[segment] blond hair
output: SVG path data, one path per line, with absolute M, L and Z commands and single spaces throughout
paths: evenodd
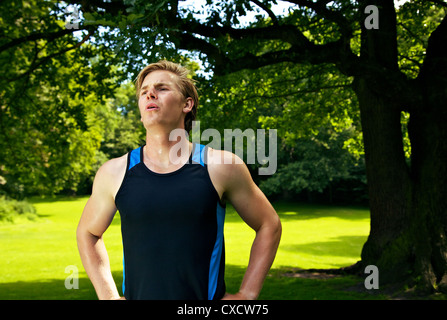
M 178 64 L 165 60 L 161 60 L 156 63 L 153 63 L 147 66 L 141 71 L 135 80 L 137 100 L 140 93 L 141 87 L 146 76 L 151 72 L 161 70 L 170 72 L 176 75 L 178 80 L 178 85 L 182 93 L 185 98 L 192 97 L 194 104 L 192 110 L 186 114 L 184 122 L 185 129 L 188 133 L 192 127 L 192 121 L 194 121 L 197 113 L 197 109 L 199 102 L 197 90 L 194 83 L 194 80 L 188 77 L 190 71 L 186 68 Z

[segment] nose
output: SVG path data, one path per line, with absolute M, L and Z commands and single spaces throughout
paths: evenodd
M 149 88 L 146 94 L 146 99 L 148 100 L 153 99 L 157 99 L 156 91 L 154 87 L 150 87 L 152 88 Z

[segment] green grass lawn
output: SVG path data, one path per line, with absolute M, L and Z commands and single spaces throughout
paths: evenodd
M 292 276 L 291 270 L 314 268 L 336 268 L 350 265 L 359 260 L 361 248 L 369 232 L 369 211 L 363 208 L 319 206 L 279 202 L 274 205 L 282 221 L 283 233 L 276 259 L 259 298 L 264 299 L 360 299 L 378 298 L 377 296 L 348 289 L 363 280 L 352 276 L 327 279 L 311 279 Z M 9 223 L 0 223 L 0 299 L 96 299 L 96 294 L 84 271 L 77 249 L 75 231 L 87 197 L 71 198 L 31 199 L 40 216 L 35 222 L 21 220 L 13 224 Z M 255 235 L 253 231 L 245 225 L 232 208 L 228 206 L 225 225 L 226 257 L 226 276 L 227 290 L 232 293 L 238 289 L 248 261 L 250 247 Z M 111 263 L 112 272 L 120 291 L 122 278 L 122 252 L 119 215 L 117 215 L 104 236 Z M 66 277 L 72 274 L 65 272 L 67 266 L 76 266 L 79 271 L 79 289 L 66 290 L 64 283 Z

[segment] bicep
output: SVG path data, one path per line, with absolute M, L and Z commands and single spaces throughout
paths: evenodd
M 113 202 L 98 195 L 92 195 L 87 202 L 82 214 L 79 224 L 79 229 L 101 238 L 102 235 L 107 229 L 112 221 L 114 216 L 116 212 L 116 208 Z
M 110 177 L 104 169 L 100 169 L 97 174 L 94 181 L 92 193 L 85 206 L 79 223 L 78 230 L 82 232 L 87 232 L 95 236 L 100 237 L 105 232 L 112 221 L 117 210 L 115 204 L 114 198 L 111 191 L 111 184 Z
M 232 173 L 225 192 L 226 198 L 232 205 L 241 217 L 250 227 L 256 231 L 258 231 L 261 226 L 271 223 L 276 223 L 278 219 L 276 212 L 264 194 L 254 182 L 245 164 L 233 164 Z

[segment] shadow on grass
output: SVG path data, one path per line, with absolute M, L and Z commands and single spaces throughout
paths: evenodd
M 65 288 L 64 279 L 47 279 L 39 281 L 32 281 L 28 282 L 22 281 L 7 283 L 0 283 L 0 300 L 88 300 L 97 299 L 95 291 L 88 278 L 79 278 L 79 289 L 73 289 L 69 290 Z
M 301 276 L 306 274 L 306 270 L 301 270 L 296 273 L 296 268 L 282 267 L 282 268 L 271 269 L 264 283 L 263 288 L 258 299 L 261 300 L 356 300 L 385 299 L 384 295 L 379 295 L 377 291 L 373 292 L 361 288 L 364 280 L 357 276 L 319 274 L 313 277 Z M 245 270 L 242 266 L 227 265 L 225 276 L 227 288 L 227 292 L 233 293 L 237 291 L 244 275 Z
M 289 202 L 282 201 L 272 204 L 276 211 L 282 221 L 299 220 L 315 219 L 332 217 L 335 218 L 353 221 L 360 220 L 366 220 L 370 219 L 370 213 L 368 207 L 354 206 L 342 206 L 328 205 L 312 204 Z M 225 222 L 241 222 L 242 220 L 233 207 L 229 204 L 227 204 Z
M 65 279 L 48 279 L 37 281 L 22 281 L 7 283 L 0 283 L 0 300 L 97 300 L 97 296 L 93 286 L 85 272 L 79 272 L 78 288 L 68 289 L 65 286 Z M 114 271 L 112 274 L 120 293 L 121 293 L 122 275 L 122 271 Z M 74 284 L 71 279 L 71 284 Z
M 67 202 L 72 202 L 79 201 L 79 199 L 84 198 L 88 199 L 88 196 L 63 196 L 57 195 L 55 196 L 41 196 L 43 197 L 37 196 L 33 196 L 27 199 L 30 203 L 35 204 L 46 203 Z
M 326 205 L 312 204 L 289 202 L 284 202 L 282 201 L 277 203 L 272 203 L 275 209 L 282 220 L 302 220 L 332 217 L 349 220 L 353 220 L 370 219 L 369 208 L 357 206 L 344 206 Z
M 331 256 L 338 257 L 355 258 L 359 256 L 360 252 L 354 252 L 354 250 L 346 247 L 358 248 L 359 251 L 365 242 L 368 236 L 350 236 L 341 236 L 333 237 L 331 241 L 327 241 L 315 242 L 300 244 L 289 244 L 281 245 L 281 250 L 291 252 L 298 252 L 307 254 L 315 256 Z
M 272 269 L 266 279 L 261 293 L 258 299 L 265 300 L 333 300 L 344 299 L 349 300 L 378 298 L 373 295 L 363 292 L 358 292 L 350 289 L 364 280 L 351 276 L 339 276 L 332 278 L 313 279 L 309 278 L 296 277 L 294 272 L 291 272 L 292 268 L 285 267 L 278 269 Z M 91 283 L 84 273 L 79 277 L 79 288 L 70 290 L 66 289 L 64 279 L 53 279 L 27 282 L 21 281 L 10 283 L 0 283 L 0 300 L 96 300 L 97 296 Z M 237 292 L 245 272 L 245 268 L 240 266 L 230 265 L 226 265 L 225 279 L 227 287 L 227 292 L 233 293 Z M 114 271 L 113 276 L 117 284 L 119 292 L 121 293 L 122 271 Z

